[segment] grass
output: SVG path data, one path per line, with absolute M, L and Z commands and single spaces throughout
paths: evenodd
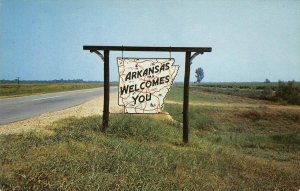
M 295 159 L 299 165 L 300 153 L 300 115 L 299 111 L 287 110 L 280 108 L 269 108 L 267 103 L 257 100 L 245 99 L 245 98 L 220 94 L 204 93 L 195 88 L 191 88 L 191 92 L 192 98 L 190 103 L 197 101 L 203 103 L 213 103 L 210 105 L 195 106 L 191 103 L 189 115 L 192 132 L 202 139 L 209 141 L 216 145 L 224 146 L 235 149 L 239 153 L 270 160 L 284 160 L 292 163 Z M 182 104 L 167 104 L 165 109 L 169 111 L 176 120 L 182 121 L 182 116 L 178 114 L 182 111 Z M 171 96 L 176 95 L 173 99 L 175 100 L 183 96 L 179 88 L 173 88 Z M 237 107 L 220 107 L 223 103 L 234 103 Z M 254 106 L 252 107 L 244 107 L 245 102 Z
M 68 83 L 66 84 L 19 84 L 21 85 L 13 84 L 0 84 L 0 97 L 3 96 L 21 96 L 34 94 L 49 93 L 65 91 L 77 90 L 101 87 L 104 85 L 102 84 L 94 84 L 78 83 L 74 83 L 70 84 Z
M 296 104 L 300 105 L 300 82 L 290 81 L 286 82 L 280 81 L 279 82 L 267 83 L 243 83 L 245 82 L 239 83 L 202 83 L 193 86 L 198 86 L 198 89 L 201 89 L 205 91 L 211 92 L 222 93 L 224 94 L 240 96 L 266 100 L 279 101 L 283 103 Z
M 203 106 L 190 104 L 190 141 L 187 145 L 182 144 L 181 115 L 182 105 L 177 103 L 182 96 L 182 89 L 174 86 L 167 98 L 175 102 L 166 104 L 165 108 L 176 121 L 171 121 L 163 117 L 153 117 L 149 115 L 110 115 L 110 128 L 104 133 L 100 132 L 101 124 L 101 116 L 96 116 L 81 118 L 71 118 L 62 120 L 48 127 L 54 134 L 27 133 L 16 135 L 0 136 L 0 189 L 5 190 L 298 190 L 300 186 L 300 159 L 299 112 L 270 109 L 265 102 L 221 94 L 204 93 L 196 89 L 191 89 L 191 103 L 211 103 Z M 251 103 L 256 108 L 240 107 L 242 108 L 225 107 L 226 103 L 244 104 Z

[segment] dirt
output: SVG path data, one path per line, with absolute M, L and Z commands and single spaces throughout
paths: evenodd
M 21 121 L 19 121 L 3 125 L 0 125 L 0 135 L 3 135 L 21 133 L 31 131 L 38 131 L 44 133 L 52 133 L 45 128 L 45 127 L 58 120 L 71 117 L 77 117 L 77 118 L 90 116 L 95 115 L 102 115 L 103 107 L 103 96 L 99 96 L 98 98 L 91 100 L 80 105 L 65 109 L 60 111 L 45 113 L 35 117 Z M 114 93 L 110 95 L 110 113 L 121 113 L 124 107 L 118 105 L 118 93 Z

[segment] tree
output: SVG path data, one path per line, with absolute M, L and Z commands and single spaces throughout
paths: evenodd
M 270 81 L 267 77 L 267 79 L 265 79 L 265 83 L 270 83 Z
M 197 83 L 200 83 L 204 77 L 204 72 L 202 68 L 200 67 L 198 68 L 197 68 L 195 72 L 197 74 L 195 76 L 197 80 Z

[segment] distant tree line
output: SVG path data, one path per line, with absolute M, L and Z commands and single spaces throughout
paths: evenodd
M 86 81 L 82 79 L 66 79 L 68 80 L 60 79 L 58 80 L 56 79 L 52 80 L 19 80 L 19 83 L 22 84 L 51 84 L 68 83 L 99 83 L 102 81 Z M 10 80 L 2 79 L 1 81 L 0 79 L 0 84 L 16 84 L 18 83 L 18 79 Z

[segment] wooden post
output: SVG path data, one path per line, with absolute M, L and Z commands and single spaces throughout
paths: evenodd
M 185 67 L 184 84 L 184 94 L 183 111 L 183 141 L 184 143 L 188 143 L 189 135 L 189 114 L 188 116 L 189 108 L 189 89 L 190 71 L 190 64 L 191 52 L 186 52 L 185 63 Z
M 109 93 L 110 89 L 109 78 L 109 50 L 104 50 L 104 99 L 103 112 L 102 131 L 104 131 L 108 128 L 109 116 Z

